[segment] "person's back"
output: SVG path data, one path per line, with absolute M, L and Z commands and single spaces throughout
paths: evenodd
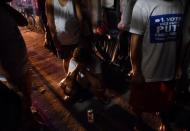
M 142 0 L 138 0 L 133 11 L 135 15 L 133 16 L 131 26 L 130 32 L 136 34 L 143 36 L 142 45 L 142 52 L 141 69 L 146 82 L 165 81 L 171 80 L 175 78 L 176 60 L 177 49 L 178 47 L 179 34 L 181 31 L 182 20 L 183 10 L 182 3 L 178 0 L 166 1 L 168 0 L 147 0 L 149 1 Z
M 21 99 L 22 107 L 22 112 L 20 116 L 21 120 L 26 122 L 26 120 L 30 121 L 31 117 L 31 113 L 30 109 L 31 103 L 30 93 L 31 85 L 30 72 L 28 66 L 28 61 L 27 52 L 24 40 L 19 30 L 18 25 L 22 24 L 23 20 L 25 20 L 25 18 L 15 10 L 11 8 L 8 4 L 2 2 L 2 4 L 0 1 L 0 17 L 1 19 L 0 24 L 1 28 L 0 33 L 0 65 L 3 71 L 4 71 L 3 74 L 6 79 L 8 83 L 10 88 L 20 95 Z M 19 119 L 18 122 L 20 122 Z M 9 102 L 11 101 L 6 101 Z M 9 110 L 11 109 L 6 109 Z
M 179 0 L 137 0 L 137 1 L 133 9 L 132 18 L 130 29 L 131 34 L 130 53 L 132 69 L 130 73 L 133 83 L 131 84 L 132 88 L 131 89 L 130 102 L 135 112 L 139 114 L 143 112 L 167 112 L 171 107 L 173 101 L 174 95 L 174 81 L 176 77 L 177 64 L 177 60 L 179 55 L 181 46 L 180 42 L 181 38 L 180 37 L 182 30 L 182 25 L 183 15 L 184 11 L 182 2 Z
M 62 46 L 63 45 L 72 45 L 77 43 L 79 39 L 79 25 L 77 21 L 77 18 L 75 17 L 75 13 L 72 0 L 67 0 L 63 6 L 59 0 L 53 0 L 54 14 L 54 19 L 56 31 L 58 39 Z
M 0 24 L 1 28 L 0 33 L 0 47 L 1 45 L 0 52 L 0 61 L 2 65 L 3 69 L 4 68 L 11 78 L 10 79 L 12 80 L 13 84 L 17 84 L 17 80 L 13 80 L 18 78 L 19 78 L 25 73 L 23 72 L 27 70 L 24 69 L 26 63 L 27 63 L 28 58 L 27 57 L 27 52 L 24 40 L 17 26 L 17 23 L 12 16 L 14 14 L 10 14 L 10 12 L 8 12 L 4 6 L 5 5 L 0 4 L 0 15 L 1 19 Z
M 89 15 L 85 12 L 89 10 L 87 9 L 83 9 L 86 7 L 82 5 L 83 1 L 71 0 L 46 0 L 46 9 L 48 24 L 50 28 L 51 33 L 56 46 L 57 52 L 59 58 L 63 59 L 63 65 L 65 73 L 66 75 L 68 71 L 69 62 L 72 56 L 72 54 L 75 48 L 79 45 L 84 46 L 89 46 L 90 48 L 90 43 L 91 31 Z

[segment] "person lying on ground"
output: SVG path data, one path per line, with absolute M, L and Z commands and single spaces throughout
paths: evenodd
M 104 101 L 106 99 L 105 96 L 105 90 L 103 87 L 102 75 L 101 62 L 93 55 L 89 49 L 81 47 L 74 49 L 74 51 L 73 56 L 69 64 L 69 68 L 67 77 L 63 79 L 60 83 L 60 87 L 67 90 L 70 87 L 77 84 L 74 84 L 74 82 L 75 81 L 79 83 L 79 85 L 83 88 L 89 89 L 92 93 L 100 99 Z M 72 89 L 69 91 L 72 92 Z M 71 80 L 75 80 L 73 81 Z

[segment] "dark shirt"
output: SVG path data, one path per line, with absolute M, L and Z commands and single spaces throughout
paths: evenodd
M 27 53 L 25 43 L 21 34 L 17 26 L 17 23 L 14 18 L 13 18 L 11 13 L 7 11 L 3 4 L 0 4 L 0 63 L 8 75 L 8 80 L 14 85 L 19 86 L 22 78 L 25 73 L 26 69 L 27 59 Z

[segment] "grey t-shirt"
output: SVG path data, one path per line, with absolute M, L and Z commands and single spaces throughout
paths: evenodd
M 182 4 L 180 0 L 173 0 L 169 1 L 163 0 L 137 0 L 137 1 L 133 9 L 131 25 L 130 30 L 131 33 L 138 34 L 143 36 L 142 49 L 142 54 L 141 69 L 146 82 L 168 81 L 173 79 L 175 75 L 176 64 L 177 46 L 178 35 L 177 34 L 181 32 L 182 17 L 183 13 L 183 8 Z

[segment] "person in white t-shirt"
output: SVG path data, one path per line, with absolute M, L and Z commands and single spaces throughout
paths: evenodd
M 100 60 L 93 54 L 91 52 L 89 49 L 81 47 L 79 47 L 74 50 L 73 56 L 70 61 L 69 66 L 68 73 L 68 77 L 72 77 L 72 79 L 75 79 L 80 85 L 83 88 L 89 89 L 93 94 L 99 98 L 104 101 L 106 99 L 104 94 L 105 90 L 103 87 L 102 76 L 102 69 Z M 69 83 L 69 81 L 67 81 L 67 77 L 66 76 L 60 83 L 60 87 L 64 89 L 67 87 L 67 83 Z
M 63 59 L 63 65 L 65 73 L 67 73 L 68 67 L 69 62 L 72 56 L 72 53 L 73 51 L 76 47 L 78 43 L 80 34 L 79 28 L 79 24 L 76 17 L 73 1 L 71 0 L 47 0 L 46 3 L 46 12 L 48 24 L 50 28 L 51 34 L 53 38 L 56 47 L 57 53 L 59 58 Z
M 88 13 L 91 11 L 88 12 L 82 3 L 82 1 L 72 0 L 46 0 L 46 13 L 47 17 L 48 25 L 50 28 L 51 34 L 53 38 L 57 51 L 59 58 L 63 59 L 63 65 L 65 73 L 67 74 L 68 70 L 69 62 L 72 56 L 72 54 L 74 50 L 78 45 L 82 43 L 88 45 L 90 40 L 87 38 L 87 40 L 85 39 L 86 37 L 90 37 L 91 33 L 90 20 Z M 84 38 L 85 42 L 81 42 Z
M 179 35 L 182 31 L 181 27 L 182 23 L 182 18 L 184 11 L 182 4 L 180 0 L 137 0 L 137 1 L 133 9 L 130 31 L 132 33 L 131 40 L 130 49 L 130 53 L 132 68 L 131 72 L 129 73 L 131 76 L 133 81 L 131 93 L 130 102 L 134 110 L 138 112 L 146 111 L 155 112 L 164 111 L 168 109 L 171 103 L 173 95 L 171 88 L 174 86 L 172 80 L 174 80 L 176 75 L 176 64 L 177 60 L 178 50 L 180 46 L 178 41 L 180 40 Z M 146 95 L 142 94 L 146 92 Z

